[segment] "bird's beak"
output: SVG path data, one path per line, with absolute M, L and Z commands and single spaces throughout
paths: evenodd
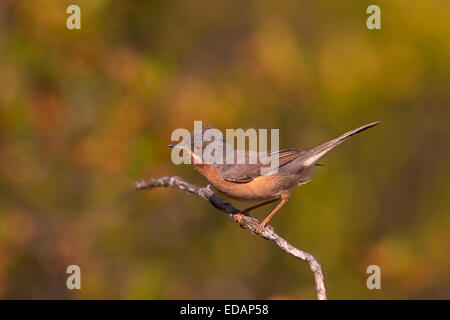
M 177 145 L 174 143 L 171 144 L 168 144 L 168 147 L 173 148 Z

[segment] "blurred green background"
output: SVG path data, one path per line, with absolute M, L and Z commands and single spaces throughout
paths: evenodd
M 202 298 L 315 299 L 314 282 L 308 265 L 279 250 L 273 243 L 259 239 L 199 198 L 174 189 L 156 189 L 150 192 L 134 191 L 134 180 L 176 174 L 195 184 L 207 184 L 189 165 L 175 166 L 170 160 L 170 133 L 177 128 L 192 129 L 194 119 L 218 128 L 280 128 L 280 147 L 310 148 L 360 125 L 380 119 L 383 124 L 351 139 L 325 157 L 312 182 L 294 190 L 291 200 L 271 222 L 278 232 L 294 245 L 315 255 L 322 265 L 330 299 L 379 299 L 450 298 L 450 129 L 450 2 L 446 0 L 412 1 L 236 1 L 73 1 L 49 0 L 29 1 L 1 0 L 0 11 L 0 298 L 136 298 L 155 299 Z M 82 267 L 82 290 L 67 290 L 65 268 L 73 263 Z M 72 3 L 81 6 L 81 30 L 66 29 L 66 7 Z M 366 8 L 371 4 L 381 5 L 381 30 L 366 29 Z M 366 289 L 366 267 L 373 264 L 381 267 L 381 290 Z M 271 207 L 256 210 L 254 215 L 262 220 Z M 246 204 L 232 201 L 242 209 Z

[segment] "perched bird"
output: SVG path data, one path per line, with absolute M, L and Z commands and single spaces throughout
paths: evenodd
M 194 134 L 202 134 L 212 127 L 204 126 L 199 133 L 191 132 L 191 138 L 189 143 L 168 144 L 170 148 L 182 148 L 191 158 L 191 165 L 206 178 L 212 186 L 226 195 L 236 200 L 254 202 L 260 201 L 261 203 L 243 210 L 241 214 L 246 214 L 254 209 L 276 201 L 281 200 L 274 210 L 264 219 L 257 229 L 257 234 L 261 234 L 265 226 L 288 200 L 291 194 L 291 189 L 310 181 L 312 172 L 320 159 L 331 150 L 352 136 L 381 123 L 377 121 L 352 130 L 330 141 L 324 143 L 314 148 L 301 150 L 293 149 L 286 149 L 270 152 L 269 157 L 278 160 L 278 170 L 268 174 L 262 174 L 260 169 L 267 167 L 267 163 L 263 164 L 259 159 L 254 163 L 248 163 L 253 151 L 241 151 L 230 149 L 236 154 L 242 154 L 246 161 L 242 164 L 234 163 L 209 163 L 198 158 L 198 150 L 204 150 L 213 140 L 202 139 L 201 146 L 195 143 Z M 226 143 L 223 139 L 223 149 L 226 153 Z

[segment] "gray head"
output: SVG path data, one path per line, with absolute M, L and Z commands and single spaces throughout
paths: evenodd
M 218 142 L 224 144 L 225 142 L 221 130 L 215 129 L 208 125 L 206 125 L 201 128 L 191 131 L 189 135 L 184 137 L 182 141 L 178 143 L 169 144 L 168 146 L 172 148 L 182 149 L 189 155 L 193 163 L 204 163 L 202 155 L 203 151 L 210 144 L 214 142 L 216 143 Z M 217 141 L 216 139 L 221 139 Z M 194 162 L 194 158 L 196 161 Z M 213 153 L 214 156 L 214 150 Z

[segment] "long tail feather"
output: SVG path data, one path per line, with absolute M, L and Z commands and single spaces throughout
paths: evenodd
M 365 130 L 375 126 L 381 123 L 381 121 L 375 121 L 377 122 L 370 123 L 345 133 L 337 138 L 322 144 L 316 147 L 309 150 L 310 156 L 305 162 L 305 166 L 309 166 L 314 164 L 327 153 L 341 143 L 354 135 L 359 133 Z

